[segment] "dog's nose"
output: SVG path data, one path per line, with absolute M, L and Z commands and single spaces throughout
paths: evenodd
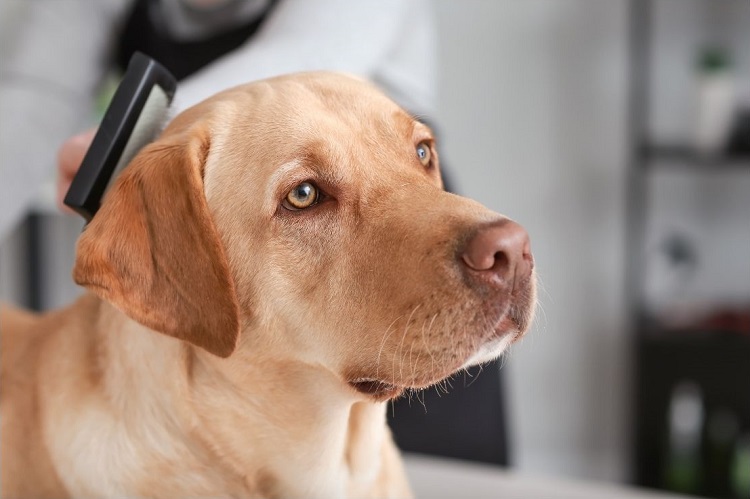
M 505 219 L 480 228 L 469 240 L 461 253 L 460 258 L 466 273 L 473 277 L 478 277 L 494 286 L 513 286 L 515 281 L 526 279 L 530 276 L 533 268 L 533 257 L 531 252 L 529 236 L 524 228 L 511 220 Z

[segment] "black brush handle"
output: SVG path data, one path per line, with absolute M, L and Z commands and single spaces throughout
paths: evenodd
M 124 76 L 118 87 L 79 169 L 74 178 L 64 200 L 64 204 L 80 214 L 88 223 L 99 209 L 102 198 L 152 89 L 158 85 L 165 93 L 170 103 L 177 87 L 175 78 L 166 68 L 142 53 L 136 51 L 130 60 Z

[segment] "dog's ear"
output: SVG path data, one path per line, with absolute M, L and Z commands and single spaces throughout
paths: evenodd
M 209 212 L 203 188 L 203 173 L 210 142 L 208 133 L 185 133 L 157 141 L 143 149 L 122 173 L 106 196 L 100 209 L 79 238 L 73 274 L 75 281 L 116 306 L 134 320 L 152 329 L 189 342 L 221 357 L 227 357 L 234 351 L 239 335 L 239 307 L 226 256 Z

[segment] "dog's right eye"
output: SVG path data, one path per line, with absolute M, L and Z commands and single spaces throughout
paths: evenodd
M 320 195 L 319 189 L 316 186 L 309 182 L 303 182 L 292 189 L 281 204 L 286 208 L 290 210 L 299 210 L 311 207 L 318 202 Z
M 432 161 L 431 152 L 429 145 L 425 142 L 420 142 L 416 148 L 417 155 L 419 159 L 423 166 L 428 167 L 430 166 Z

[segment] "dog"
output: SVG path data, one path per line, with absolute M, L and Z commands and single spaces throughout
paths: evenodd
M 156 141 L 142 149 L 110 188 L 101 207 L 78 239 L 73 276 L 88 291 L 69 307 L 40 316 L 4 307 L 1 314 L 2 352 L 0 388 L 2 497 L 408 497 L 410 491 L 398 452 L 385 423 L 386 402 L 408 390 L 427 387 L 464 368 L 495 358 L 528 330 L 535 303 L 534 264 L 527 233 L 521 226 L 471 200 L 443 191 L 433 132 L 364 80 L 335 73 L 317 72 L 282 76 L 226 90 L 176 116 Z

